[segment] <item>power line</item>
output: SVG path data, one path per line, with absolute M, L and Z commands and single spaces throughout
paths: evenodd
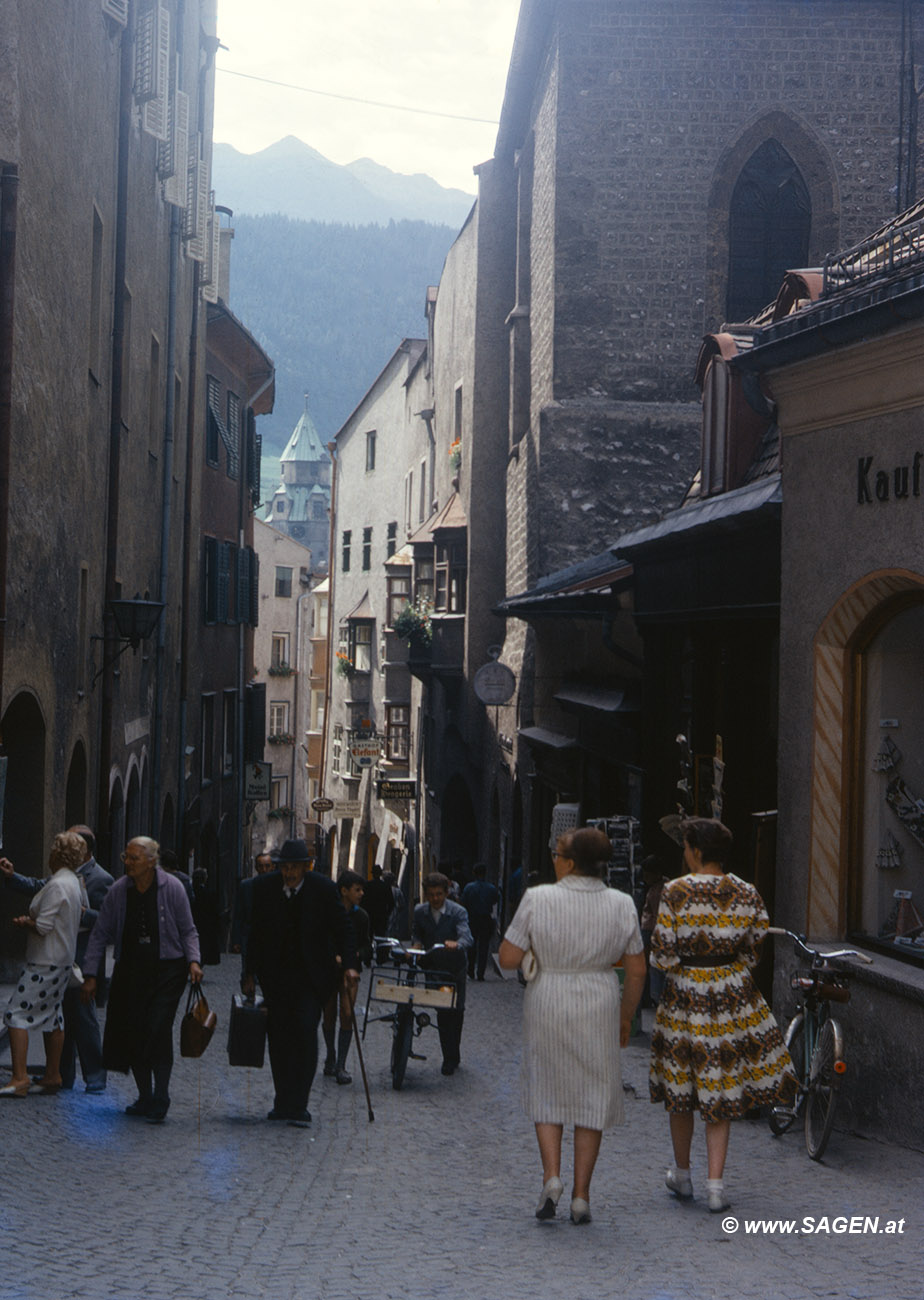
M 377 101 L 331 92 L 327 92 L 304 86 L 275 80 L 226 68 L 216 66 L 217 72 L 255 81 L 265 84 L 347 102 L 419 115 L 495 126 L 499 124 L 496 120 L 479 118 Z

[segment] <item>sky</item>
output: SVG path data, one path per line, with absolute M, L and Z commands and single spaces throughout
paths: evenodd
M 336 163 L 345 164 L 366 156 L 398 173 L 426 173 L 444 186 L 475 193 L 474 166 L 492 157 L 520 0 L 262 0 L 218 0 L 218 33 L 223 47 L 217 57 L 214 139 L 252 153 L 292 134 Z M 394 105 L 452 115 L 443 117 L 400 111 L 380 105 Z M 262 78 L 325 93 L 321 95 L 250 79 Z M 344 96 L 376 103 L 352 103 L 331 96 Z

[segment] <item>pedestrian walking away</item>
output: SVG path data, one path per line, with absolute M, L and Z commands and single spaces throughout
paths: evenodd
M 674 1166 L 665 1173 L 668 1190 L 682 1201 L 693 1197 L 690 1157 L 696 1109 L 705 1121 L 708 1173 L 706 1184 L 709 1211 L 718 1212 L 730 1207 L 723 1179 L 732 1120 L 755 1108 L 791 1101 L 798 1089 L 791 1062 L 774 1017 L 750 977 L 768 926 L 767 912 L 756 888 L 725 870 L 732 851 L 732 833 L 718 820 L 694 818 L 681 823 L 687 874 L 665 884 L 651 944 L 651 963 L 666 974 L 651 1041 L 650 1094 L 652 1102 L 663 1102 L 669 1114 Z
M 564 1125 L 574 1125 L 574 1165 L 570 1218 L 575 1225 L 591 1222 L 590 1187 L 603 1131 L 624 1122 L 619 1048 L 628 1047 L 631 1025 L 644 985 L 645 962 L 635 906 L 629 895 L 608 887 L 601 877 L 613 849 L 603 831 L 585 828 L 560 836 L 552 853 L 556 883 L 527 889 L 497 954 L 502 969 L 516 969 L 531 952 L 536 976 L 528 982 L 524 996 L 521 1095 L 525 1112 L 534 1122 L 544 1178 L 535 1216 L 541 1220 L 553 1219 L 564 1187 L 561 1177 L 561 1153 Z M 614 967 L 620 961 L 626 972 L 622 997 Z
M 133 1075 L 138 1091 L 137 1099 L 126 1108 L 126 1114 L 157 1124 L 163 1123 L 170 1106 L 169 1084 L 173 1065 L 173 1026 L 178 1005 L 187 981 L 201 982 L 200 948 L 188 896 L 182 882 L 159 866 L 159 845 L 150 837 L 140 836 L 130 840 L 122 856 L 126 872 L 108 891 L 88 943 L 83 997 L 92 1000 L 108 944 L 114 946 L 115 962 L 103 1041 L 104 1060 L 108 1069 Z
M 27 931 L 26 960 L 3 1018 L 9 1034 L 12 1068 L 11 1082 L 0 1090 L 3 1098 L 23 1098 L 31 1091 L 47 1094 L 57 1093 L 61 1086 L 60 1062 L 64 1037 L 63 1000 L 73 968 L 81 913 L 87 904 L 86 890 L 76 871 L 85 858 L 85 843 L 78 834 L 64 832 L 55 836 L 49 858 L 50 879 L 33 897 L 27 914 L 14 918 L 14 924 Z M 35 1030 L 43 1030 L 46 1056 L 45 1074 L 32 1086 L 27 1071 L 28 1034 Z M 9 879 L 15 872 L 9 859 L 1 859 L 0 870 Z
M 300 838 L 284 842 L 278 857 L 279 870 L 254 880 L 251 929 L 244 957 L 241 987 L 246 996 L 252 996 L 259 981 L 267 1007 L 267 1038 L 275 1093 L 268 1119 L 304 1128 L 311 1122 L 308 1100 L 317 1065 L 317 1032 L 324 1004 L 337 992 L 341 970 L 348 986 L 355 990 L 359 977 L 352 918 L 341 903 L 337 887 L 327 878 L 313 873 L 307 843 Z
M 476 863 L 472 870 L 474 879 L 463 888 L 460 901 L 468 913 L 469 925 L 473 938 L 473 944 L 468 953 L 468 976 L 483 982 L 496 924 L 495 920 L 501 899 L 499 888 L 486 880 L 487 869 L 485 863 Z

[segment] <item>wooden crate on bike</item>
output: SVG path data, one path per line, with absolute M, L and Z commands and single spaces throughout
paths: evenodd
M 371 998 L 375 1000 L 399 1004 L 413 1002 L 415 1006 L 443 1009 L 451 1008 L 455 1005 L 456 989 L 454 984 L 437 984 L 429 980 L 425 983 L 421 982 L 409 982 L 401 977 L 405 972 L 390 972 L 386 975 L 373 975 Z

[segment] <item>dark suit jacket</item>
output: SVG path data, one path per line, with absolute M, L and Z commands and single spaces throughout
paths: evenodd
M 418 904 L 414 909 L 413 938 L 421 940 L 427 949 L 438 943 L 443 943 L 447 940 L 455 940 L 464 950 L 472 947 L 473 941 L 466 909 L 456 902 L 447 899 L 444 912 L 438 923 L 434 923 L 429 903 Z
M 336 991 L 341 970 L 358 969 L 353 923 L 341 903 L 339 891 L 330 879 L 307 871 L 297 898 L 297 955 L 308 985 L 323 1004 Z M 282 875 L 274 872 L 253 879 L 251 928 L 243 959 L 244 975 L 255 975 L 269 1001 L 271 989 L 287 979 L 293 954 L 281 951 L 281 936 L 285 930 L 288 900 L 284 897 Z M 339 955 L 343 961 L 339 966 L 334 959 Z

